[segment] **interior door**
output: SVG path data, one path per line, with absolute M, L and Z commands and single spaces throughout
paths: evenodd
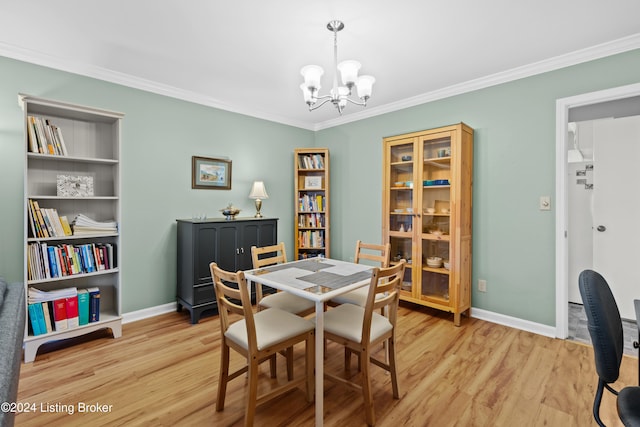
M 639 181 L 638 163 L 640 159 L 640 116 L 595 121 L 593 126 L 594 140 L 593 237 L 593 268 L 605 277 L 611 288 L 623 318 L 635 319 L 633 300 L 640 298 L 640 262 L 638 245 L 640 241 L 640 197 L 638 189 Z

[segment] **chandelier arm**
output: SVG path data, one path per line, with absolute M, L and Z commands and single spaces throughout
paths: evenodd
M 366 106 L 366 100 L 364 101 L 356 101 L 350 98 L 343 98 L 345 99 L 349 102 L 356 105 L 362 106 Z
M 321 107 L 327 103 L 328 102 L 332 100 L 330 96 L 328 95 L 326 95 L 317 99 L 324 99 L 321 103 L 312 105 L 309 106 L 309 111 L 313 111 Z

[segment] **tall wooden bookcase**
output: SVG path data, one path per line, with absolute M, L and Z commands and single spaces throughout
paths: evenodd
M 294 151 L 295 212 L 295 229 L 294 236 L 295 244 L 294 259 L 302 259 L 310 257 L 329 257 L 330 239 L 330 163 L 329 149 L 324 148 L 301 148 Z
M 454 325 L 459 326 L 461 314 L 469 311 L 471 303 L 473 135 L 473 129 L 461 123 L 435 129 L 384 138 L 383 169 L 383 241 L 391 243 L 391 257 L 394 262 L 404 257 L 408 262 L 400 296 L 402 300 L 454 313 Z
M 122 334 L 120 275 L 120 157 L 121 121 L 124 114 L 20 94 L 18 99 L 24 113 L 25 151 L 24 196 L 24 284 L 27 297 L 31 288 L 47 291 L 75 287 L 79 289 L 97 287 L 100 292 L 99 320 L 72 328 L 34 335 L 28 321 L 25 328 L 24 347 L 24 360 L 29 363 L 34 360 L 39 346 L 47 342 L 79 336 L 101 329 L 110 329 L 115 339 Z M 33 268 L 44 268 L 48 258 L 43 257 L 39 266 L 29 261 L 30 249 L 46 247 L 88 247 L 92 245 L 110 248 L 112 257 L 111 264 L 106 268 L 93 271 L 54 276 L 51 271 L 36 275 Z M 70 223 L 78 214 L 83 214 L 96 221 L 116 221 L 117 231 L 100 231 L 78 234 L 43 237 L 37 233 L 30 221 L 30 202 L 37 202 L 40 208 L 55 209 L 58 216 L 65 216 Z M 37 117 L 58 127 L 63 137 L 65 151 L 38 152 L 29 135 L 33 128 L 29 117 Z M 65 177 L 72 177 L 67 179 L 80 179 L 80 185 L 92 184 L 93 189 L 74 195 L 59 188 Z

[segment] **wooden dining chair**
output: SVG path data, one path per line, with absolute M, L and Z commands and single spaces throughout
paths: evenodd
M 363 243 L 360 239 L 356 243 L 354 262 L 359 264 L 363 261 L 370 261 L 377 264 L 381 268 L 385 268 L 389 267 L 390 261 L 390 244 L 377 244 Z M 329 301 L 329 306 L 335 306 L 346 303 L 355 304 L 361 306 L 365 306 L 369 290 L 368 287 L 363 287 L 336 297 Z
M 307 316 L 315 311 L 315 303 L 309 299 L 302 298 L 287 292 L 278 292 L 264 296 L 261 284 L 256 283 L 256 299 L 259 311 L 266 308 L 278 308 L 295 314 L 301 316 Z M 252 246 L 251 250 L 253 266 L 254 269 L 287 262 L 286 252 L 284 243 L 280 242 L 279 244 L 275 245 L 260 247 Z
M 361 371 L 362 382 L 358 384 L 344 377 L 329 373 L 325 373 L 325 377 L 339 383 L 345 384 L 362 392 L 364 401 L 366 423 L 372 427 L 375 423 L 375 413 L 371 386 L 370 365 L 374 364 L 390 372 L 393 396 L 396 400 L 400 398 L 396 364 L 396 328 L 399 297 L 399 290 L 402 282 L 406 261 L 402 260 L 390 268 L 380 268 L 374 267 L 366 303 L 364 307 L 352 304 L 342 304 L 324 313 L 324 337 L 345 347 L 345 361 L 347 374 L 349 369 L 350 353 L 358 353 L 362 362 Z M 373 357 L 372 347 L 381 343 L 385 343 L 387 360 L 383 360 Z M 383 315 L 377 312 L 385 306 L 388 310 L 388 316 Z
M 221 325 L 221 353 L 216 412 L 224 409 L 227 385 L 230 380 L 247 373 L 248 390 L 246 395 L 245 414 L 245 426 L 252 426 L 257 406 L 303 385 L 308 402 L 313 401 L 314 385 L 314 345 L 315 326 L 313 322 L 277 308 L 265 309 L 254 314 L 247 283 L 243 272 L 232 273 L 221 269 L 212 261 L 210 268 L 214 283 Z M 306 374 L 304 378 L 294 379 L 292 375 L 288 377 L 288 381 L 260 395 L 257 394 L 258 368 L 262 362 L 270 360 L 272 364 L 271 374 L 272 378 L 276 376 L 274 361 L 278 352 L 284 351 L 287 356 L 287 365 L 293 365 L 292 351 L 286 351 L 295 345 L 304 342 L 306 354 L 305 360 Z M 246 365 L 230 374 L 230 349 L 234 350 L 246 358 Z M 232 323 L 230 313 L 239 315 L 243 318 Z

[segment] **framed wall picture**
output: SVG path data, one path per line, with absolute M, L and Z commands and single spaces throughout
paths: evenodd
M 305 177 L 305 184 L 304 188 L 307 189 L 322 189 L 322 177 L 320 176 L 309 176 Z
M 192 189 L 214 189 L 231 190 L 231 180 L 232 164 L 231 160 L 215 158 L 209 158 L 196 156 L 192 156 Z

